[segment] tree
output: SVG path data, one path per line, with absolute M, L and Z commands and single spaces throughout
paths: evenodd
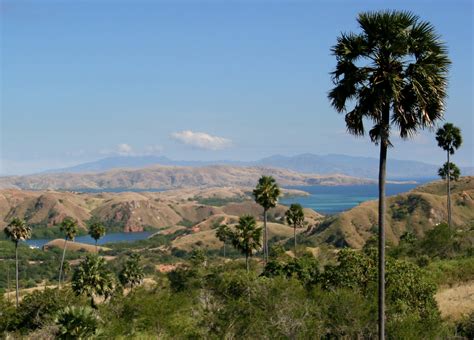
M 133 253 L 130 257 L 126 262 L 122 270 L 119 275 L 119 280 L 123 286 L 128 286 L 132 288 L 142 283 L 144 277 L 144 273 L 143 268 L 140 263 L 141 257 L 139 253 Z
M 436 134 L 436 138 L 439 147 L 446 151 L 447 155 L 447 161 L 443 167 L 439 171 L 443 170 L 445 174 L 451 173 L 450 168 L 451 165 L 450 160 L 450 155 L 453 155 L 457 149 L 461 146 L 462 142 L 461 130 L 457 127 L 450 123 L 447 123 L 443 125 L 443 127 L 439 128 Z M 451 176 L 446 176 L 447 184 L 447 200 L 448 220 L 448 224 L 451 228 L 451 205 L 450 184 Z
M 433 126 L 435 122 L 443 117 L 444 103 L 446 95 L 448 69 L 450 64 L 445 45 L 441 42 L 432 25 L 409 12 L 391 11 L 359 13 L 358 22 L 363 32 L 342 34 L 332 50 L 338 64 L 332 74 L 335 87 L 330 92 L 328 96 L 334 108 L 340 113 L 345 113 L 346 125 L 349 133 L 359 136 L 365 135 L 364 120 L 369 120 L 374 124 L 369 132 L 370 140 L 380 146 L 378 223 L 379 227 L 378 257 L 378 299 L 379 339 L 384 339 L 385 333 L 385 260 L 385 189 L 387 150 L 390 145 L 390 128 L 396 128 L 401 138 L 406 139 L 414 135 L 420 129 Z M 347 105 L 353 106 L 348 110 Z
M 268 242 L 267 219 L 267 213 L 269 209 L 275 207 L 277 203 L 281 192 L 278 185 L 273 177 L 269 176 L 262 176 L 259 180 L 257 185 L 253 192 L 254 197 L 256 202 L 263 207 L 264 211 L 263 215 L 264 219 L 264 246 L 263 244 L 264 258 L 265 262 L 269 261 L 268 260 Z
M 226 225 L 219 225 L 217 229 L 216 230 L 216 236 L 222 243 L 223 241 L 223 247 L 224 259 L 226 256 L 226 243 L 230 240 L 231 232 L 230 228 Z
M 305 219 L 303 208 L 300 204 L 296 203 L 297 204 L 291 204 L 289 209 L 287 210 L 285 214 L 286 220 L 289 225 L 293 226 L 294 230 L 294 252 L 295 258 L 297 254 L 296 251 L 297 244 L 296 235 L 296 228 L 299 227 L 303 227 L 304 225 L 304 217 Z
M 245 256 L 246 260 L 246 265 L 247 273 L 249 270 L 249 259 L 252 255 L 254 250 L 260 249 L 262 245 L 261 243 L 262 229 L 256 226 L 256 221 L 254 217 L 249 215 L 245 215 L 240 217 L 238 225 L 235 226 L 235 230 L 232 232 L 231 239 L 233 246 Z
M 443 167 L 439 168 L 438 173 L 439 176 L 444 180 L 446 180 L 448 176 L 448 172 L 449 174 L 449 180 L 452 181 L 458 181 L 461 174 L 461 170 L 457 167 L 455 163 L 451 162 L 447 163 L 446 161 L 443 165 Z
M 98 248 L 97 244 L 99 239 L 103 237 L 106 233 L 106 230 L 103 224 L 99 221 L 92 221 L 89 226 L 89 235 L 95 240 L 95 244 L 96 252 L 98 252 Z
M 18 218 L 13 218 L 4 230 L 5 236 L 15 243 L 15 251 L 16 273 L 16 306 L 18 309 L 19 299 L 19 273 L 18 250 L 18 246 L 19 242 L 31 238 L 31 234 L 32 232 L 30 227 L 26 225 L 25 221 Z
M 74 241 L 75 236 L 77 235 L 78 229 L 77 221 L 69 217 L 67 217 L 61 222 L 60 227 L 60 231 L 64 233 L 65 235 L 65 240 L 64 244 L 62 257 L 60 265 L 58 284 L 58 288 L 60 288 L 61 284 L 61 277 L 62 279 L 64 261 L 67 245 L 68 240 L 70 240 Z
M 90 339 L 96 334 L 100 326 L 100 320 L 96 313 L 92 308 L 85 306 L 68 306 L 59 312 L 55 320 L 55 322 L 59 327 L 57 335 L 59 339 Z
M 113 274 L 108 270 L 106 261 L 101 257 L 99 257 L 95 254 L 89 254 L 78 266 L 75 270 L 72 279 L 72 288 L 76 295 L 85 295 L 90 298 L 91 307 L 96 308 L 94 300 L 94 296 L 103 296 L 107 299 L 112 294 L 114 286 Z

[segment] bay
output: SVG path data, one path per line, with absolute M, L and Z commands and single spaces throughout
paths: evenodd
M 336 214 L 350 209 L 365 201 L 378 199 L 378 185 L 372 184 L 370 185 L 358 185 L 336 186 L 296 186 L 286 187 L 289 189 L 296 189 L 308 192 L 310 196 L 294 196 L 281 199 L 280 203 L 284 205 L 289 205 L 293 203 L 300 203 L 303 207 L 312 209 L 320 213 L 327 215 Z M 386 195 L 389 196 L 409 191 L 420 184 L 386 184 Z

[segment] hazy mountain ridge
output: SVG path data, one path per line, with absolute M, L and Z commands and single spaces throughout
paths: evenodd
M 141 168 L 155 165 L 174 166 L 187 166 L 200 167 L 214 165 L 255 166 L 276 167 L 306 173 L 329 174 L 339 173 L 350 176 L 376 179 L 378 175 L 378 159 L 373 157 L 360 157 L 338 154 L 319 155 L 308 153 L 292 156 L 275 155 L 255 161 L 242 162 L 226 160 L 214 161 L 191 161 L 173 160 L 164 156 L 120 156 L 110 157 L 91 162 L 83 163 L 72 167 L 48 170 L 43 173 L 72 173 L 101 172 L 119 168 Z M 425 162 L 388 159 L 388 178 L 394 179 L 419 178 L 436 178 L 439 165 L 429 164 Z M 461 167 L 462 175 L 474 175 L 474 167 Z
M 324 175 L 298 173 L 290 170 L 266 167 L 242 167 L 221 165 L 201 167 L 158 166 L 140 169 L 116 169 L 104 172 L 92 173 L 71 173 L 43 174 L 24 176 L 13 176 L 0 178 L 0 188 L 12 188 L 30 190 L 61 189 L 65 190 L 96 189 L 115 189 L 119 188 L 128 190 L 139 189 L 168 189 L 190 187 L 221 187 L 225 186 L 254 187 L 259 177 L 263 175 L 272 175 L 281 186 L 314 185 L 337 185 L 360 184 L 373 184 L 375 180 L 347 176 L 338 174 Z

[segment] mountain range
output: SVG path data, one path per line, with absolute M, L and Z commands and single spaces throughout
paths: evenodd
M 307 173 L 324 175 L 333 174 L 340 174 L 357 177 L 374 179 L 378 178 L 378 159 L 370 157 L 360 157 L 337 154 L 319 155 L 307 153 L 294 156 L 275 155 L 258 160 L 245 162 L 225 160 L 217 161 L 193 161 L 173 160 L 164 156 L 120 156 L 110 157 L 91 162 L 83 163 L 72 167 L 48 170 L 44 173 L 78 173 L 101 172 L 119 168 L 142 168 L 156 165 L 201 167 L 212 165 L 220 165 L 273 167 Z M 430 164 L 420 161 L 412 161 L 392 159 L 388 159 L 387 172 L 387 177 L 394 180 L 407 179 L 425 179 L 436 178 L 439 165 Z M 461 168 L 462 175 L 474 175 L 474 166 Z

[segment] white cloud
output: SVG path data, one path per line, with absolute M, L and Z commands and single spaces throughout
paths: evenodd
M 144 155 L 157 155 L 162 153 L 163 149 L 163 147 L 159 145 L 149 145 L 145 147 Z
M 132 148 L 129 144 L 124 143 L 117 145 L 117 153 L 120 155 L 130 155 L 133 153 L 133 149 Z
M 203 149 L 213 150 L 217 150 L 226 148 L 231 145 L 231 140 L 223 137 L 213 136 L 203 132 L 195 132 L 188 130 L 183 130 L 185 131 L 176 132 L 171 135 L 172 138 L 187 145 L 189 145 Z

